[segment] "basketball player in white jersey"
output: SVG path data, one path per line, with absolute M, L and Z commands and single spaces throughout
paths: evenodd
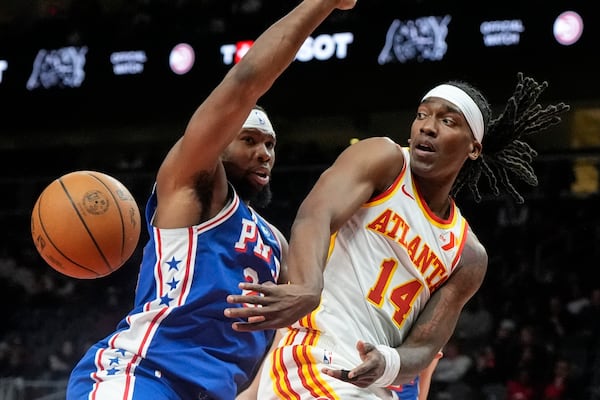
M 453 81 L 436 86 L 422 97 L 412 124 L 409 146 L 404 147 L 385 137 L 368 138 L 348 147 L 322 175 L 301 205 L 291 231 L 288 263 L 290 280 L 288 285 L 239 284 L 242 289 L 260 291 L 265 297 L 229 296 L 229 303 L 251 302 L 263 306 L 244 310 L 235 308 L 225 310 L 226 317 L 253 317 L 252 323 L 233 322 L 235 330 L 246 331 L 291 325 L 264 365 L 258 392 L 258 399 L 386 399 L 397 386 L 411 381 L 430 364 L 452 335 L 462 308 L 481 286 L 486 273 L 488 258 L 486 251 L 463 216 L 453 197 L 463 186 L 470 188 L 478 202 L 481 198 L 477 184 L 482 175 L 486 176 L 494 193 L 499 194 L 499 184 L 518 201 L 524 201 L 509 180 L 514 175 L 534 185 L 537 181 L 530 164 L 536 152 L 518 138 L 559 123 L 558 115 L 569 108 L 563 103 L 543 108 L 536 101 L 546 86 L 519 74 L 517 86 L 503 113 L 492 121 L 490 106 L 480 91 L 465 82 Z M 488 151 L 482 151 L 488 141 Z

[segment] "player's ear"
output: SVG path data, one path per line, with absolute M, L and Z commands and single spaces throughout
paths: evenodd
M 474 139 L 471 143 L 471 147 L 469 153 L 469 157 L 472 161 L 473 160 L 477 159 L 481 153 L 482 149 L 482 144 L 475 140 Z

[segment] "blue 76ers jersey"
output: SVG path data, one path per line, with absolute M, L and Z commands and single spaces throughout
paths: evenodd
M 216 399 L 233 399 L 239 387 L 247 383 L 257 368 L 274 334 L 273 330 L 243 333 L 232 331 L 232 320 L 223 316 L 224 309 L 233 306 L 225 301 L 228 294 L 239 293 L 238 283 L 242 281 L 254 282 L 277 281 L 280 270 L 281 246 L 276 235 L 266 221 L 240 200 L 234 192 L 231 202 L 215 217 L 198 225 L 186 228 L 162 229 L 147 224 L 150 239 L 145 247 L 137 284 L 134 309 L 120 322 L 116 331 L 100 343 L 95 355 L 96 370 L 91 377 L 97 382 L 110 379 L 110 375 L 125 374 L 132 379 L 139 374 L 159 378 L 183 398 L 199 398 L 199 392 Z M 147 203 L 146 220 L 151 222 L 156 206 L 156 196 L 154 192 Z M 133 384 L 126 389 L 136 391 Z

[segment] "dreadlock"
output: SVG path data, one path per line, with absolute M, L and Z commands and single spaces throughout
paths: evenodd
M 490 120 L 484 138 L 484 150 L 478 159 L 465 163 L 454 184 L 452 191 L 455 196 L 466 184 L 472 193 L 476 202 L 481 202 L 481 196 L 478 186 L 481 175 L 485 176 L 494 195 L 500 195 L 499 184 L 518 202 L 523 204 L 524 200 L 511 181 L 511 177 L 515 176 L 531 186 L 537 186 L 538 180 L 531 164 L 537 153 L 531 146 L 522 140 L 523 137 L 542 131 L 561 122 L 560 114 L 568 111 L 570 107 L 563 102 L 543 108 L 537 101 L 542 92 L 549 86 L 547 82 L 538 83 L 532 77 L 524 77 L 523 73 L 519 72 L 517 84 L 513 94 L 509 99 L 503 111 L 497 118 Z M 479 106 L 486 122 L 486 115 L 491 116 L 490 107 L 478 90 L 463 82 L 453 83 L 468 93 Z

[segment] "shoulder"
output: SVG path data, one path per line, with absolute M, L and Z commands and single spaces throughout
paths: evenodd
M 361 145 L 360 152 L 366 156 L 374 160 L 379 160 L 381 164 L 393 163 L 397 165 L 403 163 L 404 159 L 404 154 L 403 147 L 388 137 L 382 136 L 372 137 L 364 139 L 352 146 Z
M 279 244 L 280 244 L 282 257 L 285 257 L 287 253 L 288 245 L 288 241 L 284 234 L 273 224 L 261 216 L 262 221 L 269 226 L 269 227 L 275 236 Z
M 386 136 L 373 136 L 362 139 L 346 148 L 345 151 L 355 148 L 378 148 L 376 149 L 392 152 L 401 152 L 402 146 L 400 145 L 390 138 Z
M 344 174 L 348 175 L 363 176 L 369 180 L 375 179 L 382 182 L 376 185 L 377 189 L 381 190 L 391 183 L 402 169 L 404 164 L 404 154 L 401 146 L 388 137 L 382 136 L 369 137 L 347 147 L 340 155 L 333 166 L 342 169 Z
M 356 143 L 362 146 L 375 147 L 392 152 L 401 152 L 402 146 L 389 137 L 385 136 L 374 136 L 363 139 Z
M 254 214 L 262 223 L 267 225 L 272 232 L 276 237 L 283 247 L 283 245 L 287 246 L 287 240 L 283 233 L 279 230 L 280 229 L 268 220 L 252 206 L 242 202 L 239 203 L 251 210 L 250 212 Z

